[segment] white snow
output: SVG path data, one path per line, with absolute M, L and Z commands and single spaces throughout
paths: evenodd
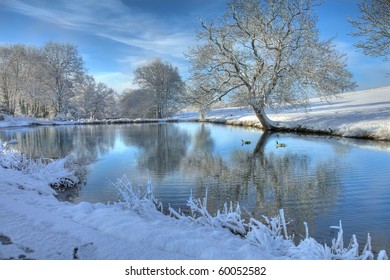
M 310 100 L 311 108 L 291 109 L 292 110 L 282 109 L 278 112 L 269 111 L 268 115 L 271 120 L 282 123 L 286 127 L 292 128 L 300 126 L 309 130 L 320 131 L 346 137 L 356 137 L 369 138 L 377 140 L 390 140 L 390 86 L 380 88 L 339 94 L 336 98 L 326 101 L 322 101 L 316 97 Z M 253 112 L 250 108 L 227 108 L 225 109 L 215 109 L 209 112 L 207 117 L 207 121 L 238 125 L 245 125 L 261 127 L 261 125 Z M 176 115 L 177 118 L 184 120 L 194 120 L 198 118 L 198 114 L 194 112 L 188 112 Z
M 344 248 L 341 223 L 338 227 L 340 235 L 336 236 L 333 245 L 324 246 L 308 236 L 297 245 L 288 237 L 282 208 L 280 217 L 269 218 L 262 222 L 254 220 L 243 222 L 239 217 L 239 207 L 226 207 L 225 211 L 214 216 L 210 216 L 201 200 L 190 200 L 191 207 L 197 214 L 192 217 L 186 217 L 171 209 L 172 217 L 159 212 L 147 196 L 151 191 L 147 191 L 141 196 L 129 188 L 128 182 L 120 181 L 116 184 L 126 201 L 110 204 L 95 204 L 84 202 L 76 205 L 68 202 L 60 202 L 54 197 L 55 192 L 48 184 L 54 184 L 65 177 L 72 178 L 72 172 L 65 168 L 67 158 L 47 163 L 30 161 L 8 146 L 0 145 L 0 259 L 115 259 L 269 259 L 360 259 L 371 258 L 388 259 L 385 250 L 374 256 L 371 252 L 369 239 L 366 247 L 359 251 L 355 237 L 345 237 L 351 240 L 350 246 Z M 340 98 L 329 103 L 314 100 L 311 110 L 307 113 L 302 110 L 288 111 L 270 115 L 271 119 L 285 122 L 289 125 L 300 124 L 310 129 L 323 130 L 330 129 L 341 136 L 367 136 L 383 140 L 390 140 L 390 87 L 342 94 Z M 258 123 L 254 115 L 249 109 L 232 108 L 211 111 L 209 115 L 210 121 Z M 4 121 L 0 121 L 0 127 L 27 125 L 38 122 L 36 120 L 7 117 Z M 184 113 L 175 117 L 183 120 L 196 118 L 196 113 Z M 251 230 L 243 237 L 231 233 L 229 229 L 244 232 L 243 225 Z M 134 193 L 136 201 L 129 201 Z M 41 124 L 50 123 L 41 120 Z

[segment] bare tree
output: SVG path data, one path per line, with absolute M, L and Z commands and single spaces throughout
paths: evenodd
M 70 98 L 74 96 L 74 89 L 75 83 L 79 82 L 84 72 L 83 65 L 83 61 L 75 45 L 51 42 L 47 42 L 43 48 L 43 52 L 44 66 L 46 70 L 46 76 L 41 80 L 45 82 L 49 92 L 49 98 L 51 101 L 56 115 L 61 114 L 66 114 Z
M 5 47 L 1 47 L 3 48 L 0 48 L 0 81 L 1 103 L 1 107 L 2 111 L 13 114 L 12 109 L 11 101 L 12 97 L 11 80 L 12 74 L 10 70 L 11 56 L 12 56 L 10 48 Z
M 46 85 L 42 82 L 42 78 L 46 75 L 46 71 L 43 66 L 43 61 L 40 49 L 32 46 L 27 46 L 19 44 L 9 45 L 0 46 L 0 102 L 5 111 L 11 114 L 32 114 L 36 116 L 46 116 L 48 105 L 47 99 L 44 95 L 46 90 Z
M 96 83 L 93 77 L 85 74 L 82 60 L 75 45 L 50 42 L 40 48 L 20 44 L 10 45 L 0 45 L 0 110 L 9 114 L 33 115 L 37 117 L 47 117 L 51 114 L 71 115 L 80 117 L 101 118 L 116 115 L 117 111 L 114 90 L 102 83 Z
M 228 3 L 228 9 L 220 19 L 208 24 L 201 20 L 202 28 L 197 31 L 197 39 L 204 44 L 192 49 L 188 54 L 191 64 L 192 77 L 207 82 L 202 84 L 203 89 L 213 95 L 215 102 L 229 93 L 240 93 L 242 101 L 253 108 L 264 129 L 269 130 L 283 129 L 280 125 L 273 122 L 269 119 L 265 111 L 267 107 L 274 108 L 281 106 L 293 106 L 307 104 L 309 97 L 316 94 L 322 98 L 355 87 L 351 79 L 351 74 L 347 71 L 344 56 L 336 50 L 331 40 L 320 41 L 319 32 L 316 28 L 317 18 L 313 7 L 318 3 L 314 0 L 292 0 L 288 1 L 270 0 L 234 0 Z M 209 78 L 214 82 L 208 83 Z
M 120 98 L 120 108 L 121 116 L 130 118 L 134 119 L 139 118 L 154 118 L 156 114 L 155 104 L 153 100 L 154 98 L 153 94 L 149 90 L 143 89 L 136 89 L 134 90 L 128 89 L 123 92 Z
M 89 75 L 85 75 L 81 83 L 77 87 L 76 94 L 71 100 L 72 107 L 75 111 L 75 115 L 79 117 L 89 118 L 93 119 L 109 117 L 112 114 L 110 106 L 111 99 L 114 99 L 114 90 L 103 83 L 97 83 L 93 77 Z
M 181 100 L 181 95 L 184 93 L 185 85 L 179 73 L 177 68 L 166 62 L 162 62 L 160 59 L 156 59 L 151 62 L 137 68 L 135 72 L 135 81 L 144 89 L 146 89 L 152 93 L 155 110 L 155 114 L 156 118 L 160 118 L 167 117 L 174 113 Z
M 18 104 L 21 97 L 21 93 L 22 85 L 24 79 L 25 73 L 24 68 L 26 61 L 26 47 L 18 44 L 19 45 L 12 45 L 1 48 L 0 52 L 1 68 L 0 72 L 1 80 L 0 86 L 1 88 L 3 103 L 5 107 L 6 111 L 14 115 L 19 107 Z
M 31 114 L 37 117 L 47 117 L 49 113 L 50 103 L 45 93 L 47 89 L 45 83 L 42 82 L 41 77 L 45 76 L 46 70 L 43 64 L 43 59 L 41 50 L 35 47 L 31 46 L 26 46 L 26 53 L 24 67 L 24 73 L 23 77 L 21 81 L 21 95 L 20 104 L 21 108 L 20 113 L 29 115 Z
M 352 35 L 358 37 L 362 37 L 361 41 L 355 44 L 356 47 L 362 49 L 366 55 L 377 57 L 383 56 L 388 59 L 390 52 L 390 0 L 364 0 L 359 4 L 360 16 L 356 19 L 349 19 L 349 22 L 353 25 L 356 30 Z
M 207 113 L 217 101 L 222 101 L 220 93 L 217 89 L 219 86 L 219 79 L 222 76 L 217 76 L 199 75 L 195 73 L 189 79 L 187 85 L 186 93 L 184 97 L 185 103 L 196 107 L 199 111 L 200 120 L 204 120 Z

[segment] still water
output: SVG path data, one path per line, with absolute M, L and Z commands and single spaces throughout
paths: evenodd
M 208 190 L 208 205 L 210 212 L 214 213 L 223 207 L 224 202 L 238 202 L 247 214 L 261 220 L 261 215 L 273 217 L 282 207 L 289 223 L 288 230 L 299 238 L 304 235 L 303 221 L 308 223 L 310 235 L 318 241 L 330 244 L 337 232 L 329 227 L 343 222 L 344 241 L 347 245 L 352 235 L 356 233 L 361 249 L 365 244 L 369 232 L 371 236 L 374 250 L 385 249 L 390 253 L 390 143 L 319 136 L 306 136 L 280 133 L 267 135 L 256 129 L 210 124 L 190 123 L 170 123 L 166 124 L 68 126 L 4 129 L 0 130 L 0 140 L 17 139 L 19 143 L 15 148 L 30 156 L 56 158 L 72 155 L 81 167 L 82 183 L 78 192 L 69 199 L 75 203 L 82 201 L 107 203 L 118 200 L 118 194 L 110 182 L 125 175 L 135 184 L 145 184 L 150 175 L 155 196 L 167 208 L 169 206 L 186 211 L 186 203 L 192 190 L 193 196 L 202 198 Z M 286 147 L 276 148 L 276 141 L 285 143 Z M 242 139 L 251 143 L 242 146 Z

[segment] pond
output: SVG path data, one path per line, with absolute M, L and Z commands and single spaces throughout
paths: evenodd
M 390 143 L 332 137 L 276 133 L 267 135 L 256 129 L 203 123 L 177 123 L 67 126 L 56 126 L 0 129 L 0 140 L 18 139 L 18 143 L 15 148 L 34 158 L 43 157 L 58 158 L 70 155 L 80 164 L 83 183 L 77 194 L 67 198 L 75 203 L 83 201 L 108 203 L 118 200 L 118 194 L 110 182 L 125 175 L 135 184 L 145 184 L 150 176 L 154 194 L 167 210 L 168 206 L 186 211 L 186 203 L 190 195 L 201 198 L 208 192 L 208 206 L 211 214 L 222 208 L 225 202 L 239 202 L 246 215 L 262 220 L 262 215 L 273 217 L 283 208 L 289 224 L 289 234 L 294 233 L 298 240 L 305 235 L 304 222 L 308 223 L 310 236 L 321 242 L 331 244 L 331 240 L 336 237 L 337 231 L 330 228 L 342 221 L 344 232 L 344 241 L 347 245 L 353 233 L 357 236 L 361 250 L 366 243 L 367 233 L 371 234 L 373 250 L 384 249 L 390 251 Z M 276 141 L 284 143 L 287 147 L 276 147 Z M 243 145 L 242 140 L 251 142 Z

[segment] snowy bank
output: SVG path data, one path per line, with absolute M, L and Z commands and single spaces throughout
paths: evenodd
M 304 131 L 329 134 L 346 137 L 361 138 L 365 138 L 377 140 L 390 140 L 390 86 L 374 89 L 345 93 L 338 95 L 337 98 L 328 101 L 322 101 L 318 98 L 314 98 L 310 100 L 311 107 L 307 109 L 282 109 L 278 112 L 268 111 L 269 118 L 276 122 L 282 123 L 285 128 L 294 128 L 299 127 L 299 131 Z M 240 107 L 240 108 L 213 109 L 209 113 L 205 121 L 235 125 L 251 126 L 261 128 L 261 125 L 251 108 Z M 195 112 L 180 113 L 174 116 L 181 120 L 198 121 L 198 114 Z
M 59 120 L 37 119 L 32 117 L 22 116 L 0 115 L 3 118 L 0 118 L 0 128 L 13 127 L 33 126 L 46 125 L 89 125 L 112 124 L 116 124 L 139 123 L 145 123 L 168 122 L 175 122 L 180 121 L 176 118 L 156 119 L 137 119 L 119 118 L 101 119 L 103 120 L 93 119 L 89 119 L 67 120 Z
M 171 216 L 164 215 L 156 206 L 150 182 L 144 186 L 133 187 L 125 177 L 112 184 L 124 199 L 111 204 L 95 204 L 84 202 L 77 204 L 57 201 L 55 191 L 50 186 L 56 185 L 64 176 L 72 178 L 73 172 L 67 168 L 66 159 L 55 161 L 45 164 L 23 158 L 18 152 L 0 147 L 0 259 L 104 259 L 159 259 L 163 260 L 208 259 L 350 259 L 388 259 L 386 252 L 382 251 L 375 255 L 371 251 L 369 237 L 366 247 L 361 250 L 353 236 L 349 246 L 344 247 L 341 223 L 337 226 L 339 233 L 328 247 L 307 236 L 296 246 L 288 234 L 288 226 L 282 210 L 279 216 L 272 218 L 264 218 L 263 222 L 253 220 L 245 221 L 241 218 L 239 206 L 228 206 L 216 215 L 211 215 L 207 209 L 207 197 L 202 200 L 190 198 L 188 203 L 194 213 L 190 216 L 186 216 L 173 209 L 169 209 Z

